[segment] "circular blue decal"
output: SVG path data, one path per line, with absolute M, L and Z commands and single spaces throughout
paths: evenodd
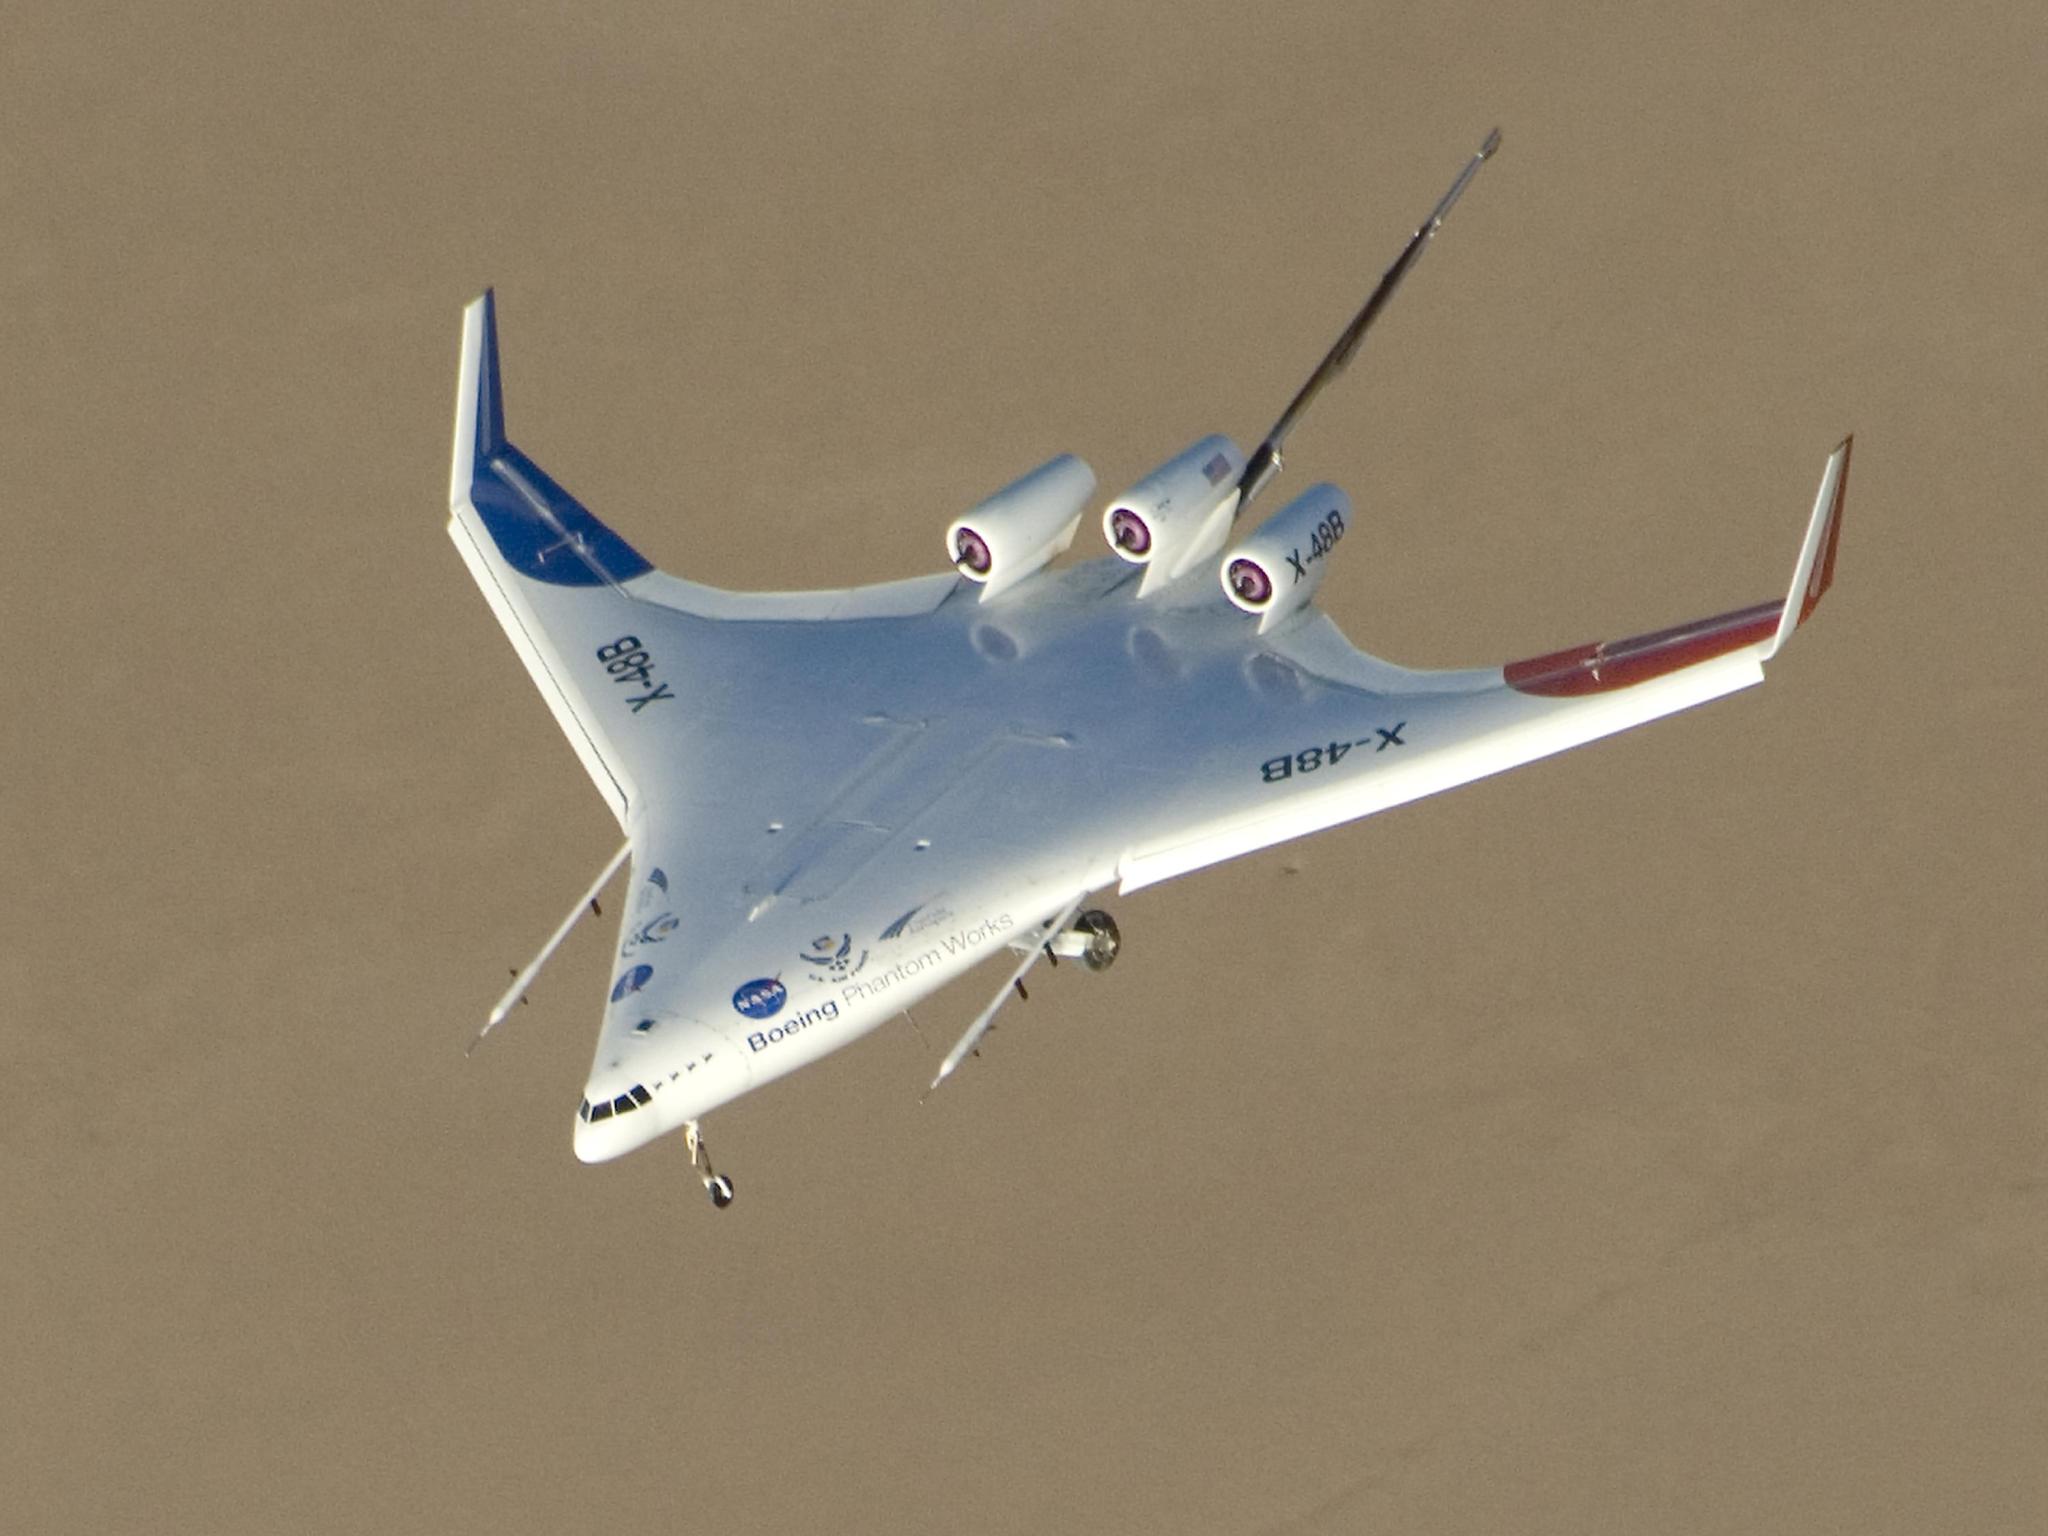
M 776 978 L 759 978 L 742 985 L 732 996 L 732 1006 L 744 1017 L 756 1020 L 769 1018 L 781 1010 L 787 998 L 787 988 Z
M 627 996 L 637 992 L 646 984 L 653 974 L 652 965 L 639 964 L 622 974 L 617 980 L 611 994 L 611 1003 L 617 1003 Z

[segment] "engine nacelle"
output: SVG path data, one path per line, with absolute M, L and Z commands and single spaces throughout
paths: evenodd
M 1104 533 L 1114 552 L 1126 561 L 1148 567 L 1138 589 L 1141 597 L 1167 585 L 1218 550 L 1228 534 L 1246 461 L 1234 443 L 1220 435 L 1211 435 L 1164 464 L 1111 503 L 1104 514 Z
M 1351 522 L 1351 506 L 1345 494 L 1333 484 L 1321 483 L 1308 489 L 1269 518 L 1253 535 L 1225 556 L 1218 572 L 1228 599 L 1241 610 L 1260 616 L 1259 633 L 1264 633 L 1310 602 L 1326 571 L 1328 557 Z
M 1044 566 L 1069 547 L 1096 482 L 1091 468 L 1074 455 L 1064 453 L 987 498 L 951 524 L 946 534 L 948 558 L 965 578 L 983 585 L 981 600 L 986 602 Z

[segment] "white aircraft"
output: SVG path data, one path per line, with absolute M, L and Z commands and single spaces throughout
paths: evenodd
M 1496 131 L 1467 165 L 1250 459 L 1226 436 L 1206 436 L 1110 501 L 1100 517 L 1110 554 L 1056 569 L 1095 491 L 1092 471 L 1071 454 L 1054 458 L 956 518 L 944 532 L 950 572 L 853 589 L 751 595 L 709 588 L 660 572 L 506 439 L 491 292 L 465 311 L 449 534 L 628 840 L 490 1016 L 498 1023 L 630 853 L 632 864 L 616 964 L 572 1143 L 580 1160 L 607 1161 L 679 1127 L 714 1205 L 733 1198 L 698 1129 L 708 1112 L 856 1040 L 987 958 L 1013 956 L 1000 988 L 939 1065 L 934 1089 L 977 1049 L 999 1006 L 1046 954 L 1105 968 L 1119 950 L 1117 925 L 1086 901 L 1112 882 L 1126 892 L 1487 776 L 1753 685 L 1831 583 L 1851 444 L 1830 455 L 1787 597 L 1653 633 L 1471 670 L 1414 671 L 1357 651 L 1312 601 L 1353 515 L 1341 489 L 1316 484 L 1239 538 L 1233 525 L 1280 468 L 1282 443 L 1312 398 L 1342 367 L 1499 138 Z

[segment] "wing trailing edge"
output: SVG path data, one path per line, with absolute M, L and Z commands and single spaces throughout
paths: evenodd
M 1623 640 L 1594 642 L 1510 663 L 1502 670 L 1506 684 L 1520 692 L 1553 697 L 1576 697 L 1622 689 L 1750 647 L 1757 647 L 1757 661 L 1769 661 L 1812 613 L 1832 582 L 1853 437 L 1844 439 L 1828 458 L 1787 597 Z

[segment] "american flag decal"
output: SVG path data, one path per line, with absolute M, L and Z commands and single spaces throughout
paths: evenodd
M 1230 464 L 1226 455 L 1219 452 L 1203 466 L 1204 475 L 1212 485 L 1220 484 L 1230 474 Z

